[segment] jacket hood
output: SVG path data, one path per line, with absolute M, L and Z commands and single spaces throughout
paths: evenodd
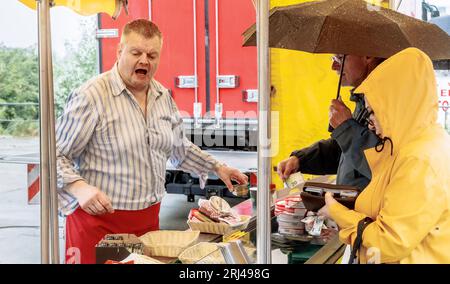
M 436 91 L 436 81 L 431 60 L 425 53 L 416 48 L 408 48 L 390 57 L 378 66 L 355 91 L 365 95 L 379 122 L 384 136 L 391 138 L 394 145 L 394 151 L 418 135 L 428 127 L 436 123 L 438 115 L 438 97 Z

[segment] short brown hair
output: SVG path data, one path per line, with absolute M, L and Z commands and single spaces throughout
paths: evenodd
M 157 36 L 161 39 L 162 38 L 162 34 L 159 29 L 157 25 L 150 21 L 145 19 L 139 19 L 131 21 L 124 26 L 122 34 L 121 42 L 123 42 L 124 38 L 128 35 L 133 32 L 138 34 L 148 39 L 155 37 L 153 36 Z

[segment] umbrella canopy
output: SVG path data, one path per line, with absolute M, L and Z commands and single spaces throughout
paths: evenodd
M 443 16 L 430 19 L 429 22 L 435 24 L 441 28 L 450 35 L 450 15 L 446 15 L 448 16 Z M 439 70 L 450 70 L 450 59 L 446 59 L 448 60 L 442 60 L 434 61 L 433 63 L 434 69 Z
M 429 22 L 435 24 L 441 28 L 450 35 L 450 15 L 445 15 L 447 16 L 443 16 L 430 19 Z
M 53 0 L 52 5 L 59 6 L 64 6 L 69 8 L 81 15 L 86 16 L 102 12 L 106 13 L 115 19 L 119 16 L 122 4 L 127 10 L 127 4 L 128 0 L 80 0 L 76 1 L 70 0 Z M 36 9 L 37 5 L 36 0 L 18 0 L 32 9 Z
M 275 48 L 282 48 L 317 53 L 354 54 L 353 55 L 387 58 L 408 47 L 417 47 L 429 55 L 432 60 L 450 59 L 450 36 L 437 26 L 385 8 L 372 5 L 362 0 L 322 0 L 281 7 L 275 7 L 270 11 L 269 22 L 269 46 Z M 244 34 L 244 46 L 256 46 L 256 26 L 252 25 Z

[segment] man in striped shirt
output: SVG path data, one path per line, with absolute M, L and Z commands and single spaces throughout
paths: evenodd
M 112 69 L 90 80 L 70 94 L 66 107 L 57 124 L 58 189 L 61 213 L 67 216 L 66 225 L 66 263 L 95 263 L 95 244 L 107 233 L 130 233 L 141 235 L 151 230 L 159 230 L 159 215 L 160 203 L 165 193 L 165 171 L 168 158 L 177 168 L 196 174 L 200 177 L 200 183 L 203 187 L 209 172 L 213 172 L 222 179 L 228 188 L 232 190 L 231 179 L 243 184 L 247 184 L 247 177 L 236 169 L 224 165 L 189 141 L 184 135 L 181 118 L 176 105 L 166 88 L 152 78 L 159 64 L 162 45 L 162 36 L 157 26 L 148 20 L 141 19 L 130 22 L 124 27 L 117 55 L 117 62 Z

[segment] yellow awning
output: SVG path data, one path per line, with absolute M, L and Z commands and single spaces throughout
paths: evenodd
M 102 12 L 106 13 L 113 18 L 117 18 L 124 2 L 126 6 L 127 0 L 53 0 L 53 6 L 62 6 L 67 7 L 71 9 L 77 13 L 86 16 L 96 14 Z M 18 0 L 30 8 L 36 10 L 37 6 L 37 0 Z

